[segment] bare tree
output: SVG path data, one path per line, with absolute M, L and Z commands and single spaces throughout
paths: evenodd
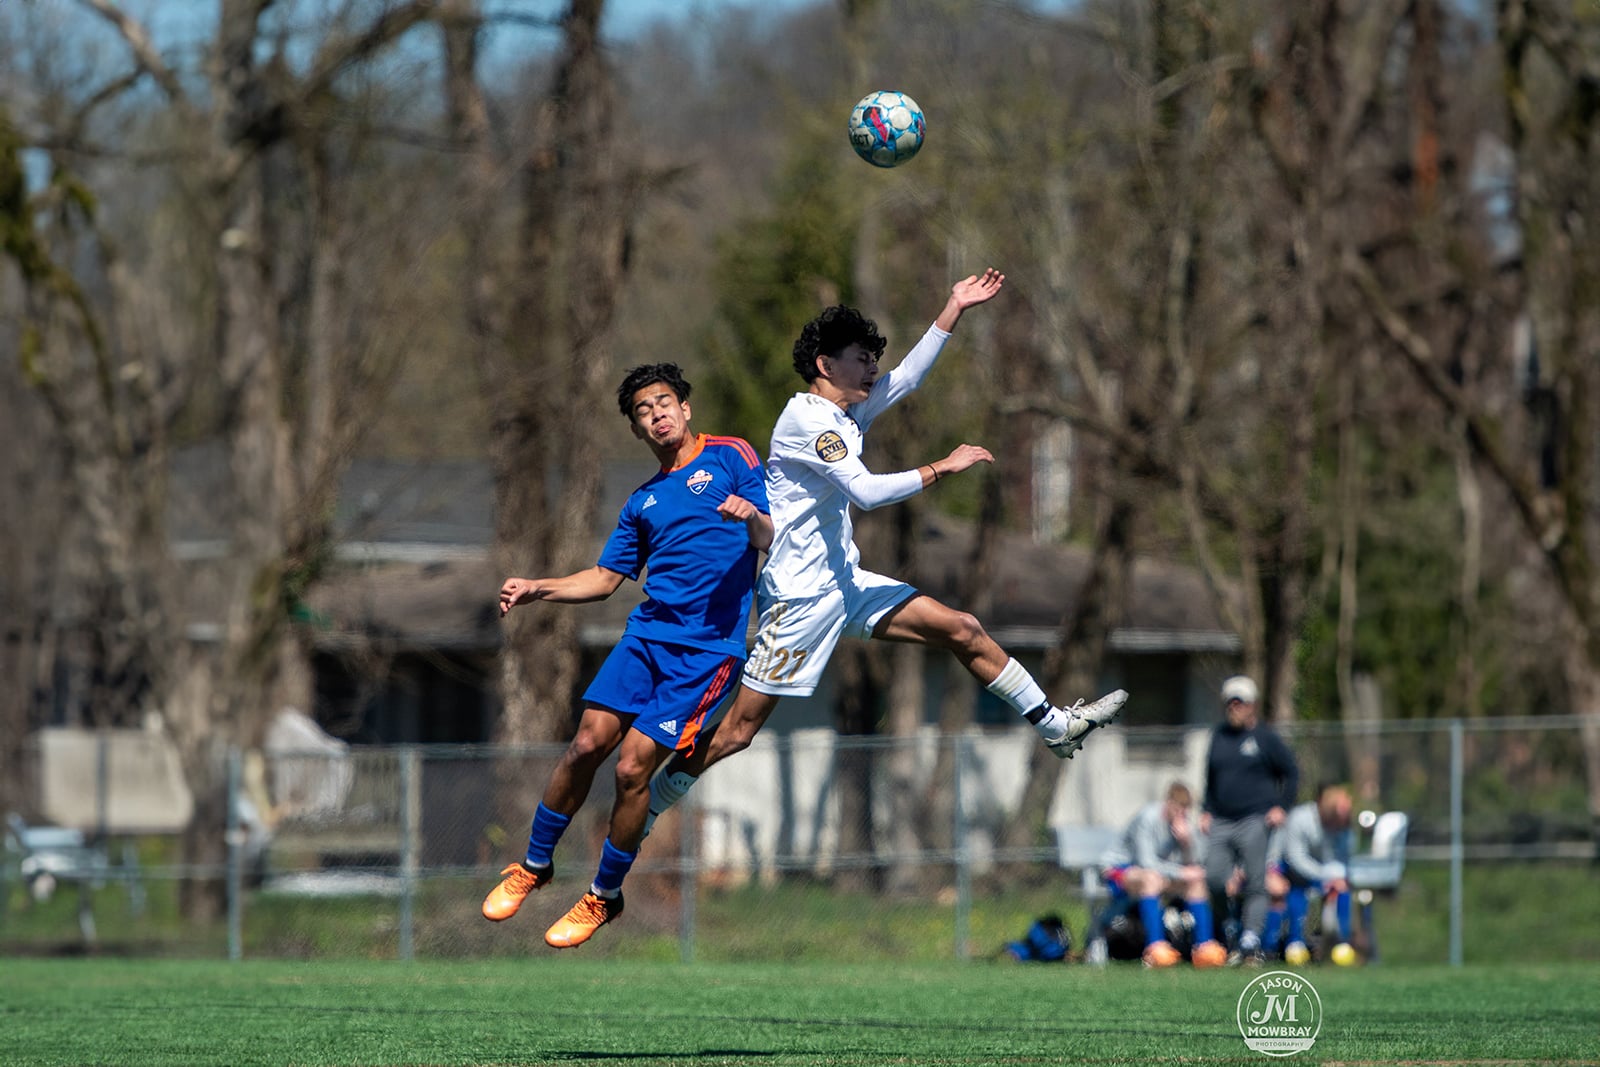
M 547 89 L 535 106 L 530 142 L 513 161 L 497 138 L 477 67 L 477 38 L 483 18 L 474 2 L 449 3 L 445 42 L 452 135 L 466 156 L 461 178 L 468 267 L 463 284 L 470 342 L 492 428 L 491 455 L 496 487 L 496 559 L 503 573 L 564 573 L 582 566 L 591 550 L 601 482 L 601 456 L 590 435 L 573 432 L 572 412 L 604 413 L 612 404 L 614 319 L 627 268 L 628 238 L 644 179 L 619 153 L 617 80 L 599 33 L 602 0 L 573 0 L 558 22 L 563 44 Z M 517 743 L 565 739 L 570 730 L 580 653 L 576 619 L 572 612 L 544 611 L 511 616 L 500 661 L 500 691 L 504 710 L 496 732 L 498 741 Z M 497 222 L 515 217 L 515 251 L 496 245 Z M 500 194 L 520 180 L 520 203 L 509 209 Z
M 193 226 L 184 262 L 197 266 L 205 314 L 173 318 L 201 325 L 194 333 L 162 336 L 163 296 L 129 270 L 85 211 L 101 274 L 97 300 L 47 253 L 47 234 L 11 248 L 30 295 L 29 337 L 37 355 L 31 377 L 69 448 L 71 479 L 94 536 L 96 568 L 119 593 L 115 613 L 144 686 L 138 703 L 161 712 L 179 748 L 198 809 L 184 846 L 188 861 L 207 865 L 222 858 L 222 747 L 254 740 L 268 716 L 285 702 L 309 707 L 309 677 L 290 613 L 326 558 L 334 489 L 364 420 L 358 416 L 385 378 L 375 333 L 352 335 L 356 323 L 373 323 L 343 280 L 350 230 L 333 225 L 348 209 L 332 176 L 329 122 L 337 123 L 348 76 L 432 14 L 432 0 L 383 5 L 367 19 L 334 25 L 299 67 L 288 59 L 286 41 L 266 37 L 270 1 L 223 0 L 204 85 L 169 64 L 143 25 L 111 0 L 82 1 L 114 31 L 128 58 L 125 67 L 88 92 L 79 116 L 40 134 L 61 161 L 128 152 L 94 144 L 83 116 L 144 81 L 154 84 L 168 112 L 173 173 Z M 168 430 L 180 414 L 191 418 L 199 382 L 221 430 L 228 475 L 212 505 L 226 530 L 227 548 L 204 588 L 173 580 L 164 521 Z M 186 587 L 221 619 L 221 640 L 208 650 L 183 640 L 185 619 L 173 596 Z M 202 917 L 219 906 L 218 893 L 190 884 L 183 899 L 189 913 Z M 312 210 L 298 217 L 285 200 L 285 181 L 302 183 Z M 73 371 L 79 362 L 97 369 L 87 377 Z M 333 418 L 336 393 L 347 418 Z
M 1436 231 L 1420 225 L 1403 234 L 1403 249 L 1428 257 L 1435 268 L 1419 283 L 1400 284 L 1388 248 L 1352 249 L 1341 263 L 1388 342 L 1461 432 L 1475 472 L 1505 494 L 1530 554 L 1542 562 L 1557 623 L 1555 653 L 1572 710 L 1584 716 L 1583 739 L 1591 818 L 1600 841 L 1600 565 L 1600 259 L 1600 245 L 1589 230 L 1600 211 L 1600 114 L 1594 103 L 1594 86 L 1600 75 L 1600 38 L 1565 5 L 1507 0 L 1496 7 L 1496 26 L 1504 110 L 1514 185 L 1509 189 L 1516 231 L 1514 256 L 1506 259 L 1502 275 L 1446 267 L 1463 259 L 1441 257 Z M 1524 314 L 1532 346 L 1520 352 L 1506 318 L 1489 314 L 1510 280 L 1510 303 Z M 1496 219 L 1466 219 L 1492 235 Z M 1455 197 L 1466 215 L 1473 198 L 1464 190 Z M 1428 328 L 1442 317 L 1455 325 L 1449 332 Z

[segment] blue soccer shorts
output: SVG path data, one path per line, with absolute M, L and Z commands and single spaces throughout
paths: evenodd
M 631 727 L 670 749 L 691 751 L 707 718 L 735 688 L 744 661 L 739 657 L 625 635 L 609 654 L 584 694 L 584 702 L 633 719 Z

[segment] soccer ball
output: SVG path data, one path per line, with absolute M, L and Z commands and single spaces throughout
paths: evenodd
M 849 118 L 849 133 L 852 147 L 860 157 L 875 166 L 889 168 L 907 162 L 917 154 L 923 143 L 925 132 L 925 119 L 921 108 L 906 94 L 896 91 L 878 91 L 869 94 L 856 104 Z

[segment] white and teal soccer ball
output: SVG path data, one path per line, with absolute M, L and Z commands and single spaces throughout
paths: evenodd
M 889 168 L 905 163 L 915 156 L 922 146 L 925 134 L 925 118 L 922 110 L 907 94 L 896 91 L 878 91 L 869 94 L 856 104 L 849 118 L 849 134 L 852 147 L 860 157 L 875 166 Z

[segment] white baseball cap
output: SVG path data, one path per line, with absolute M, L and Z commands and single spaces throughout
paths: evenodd
M 1254 704 L 1258 702 L 1259 694 L 1257 685 L 1250 677 L 1239 675 L 1225 680 L 1221 688 L 1221 697 L 1224 705 L 1236 700 L 1246 703 Z

